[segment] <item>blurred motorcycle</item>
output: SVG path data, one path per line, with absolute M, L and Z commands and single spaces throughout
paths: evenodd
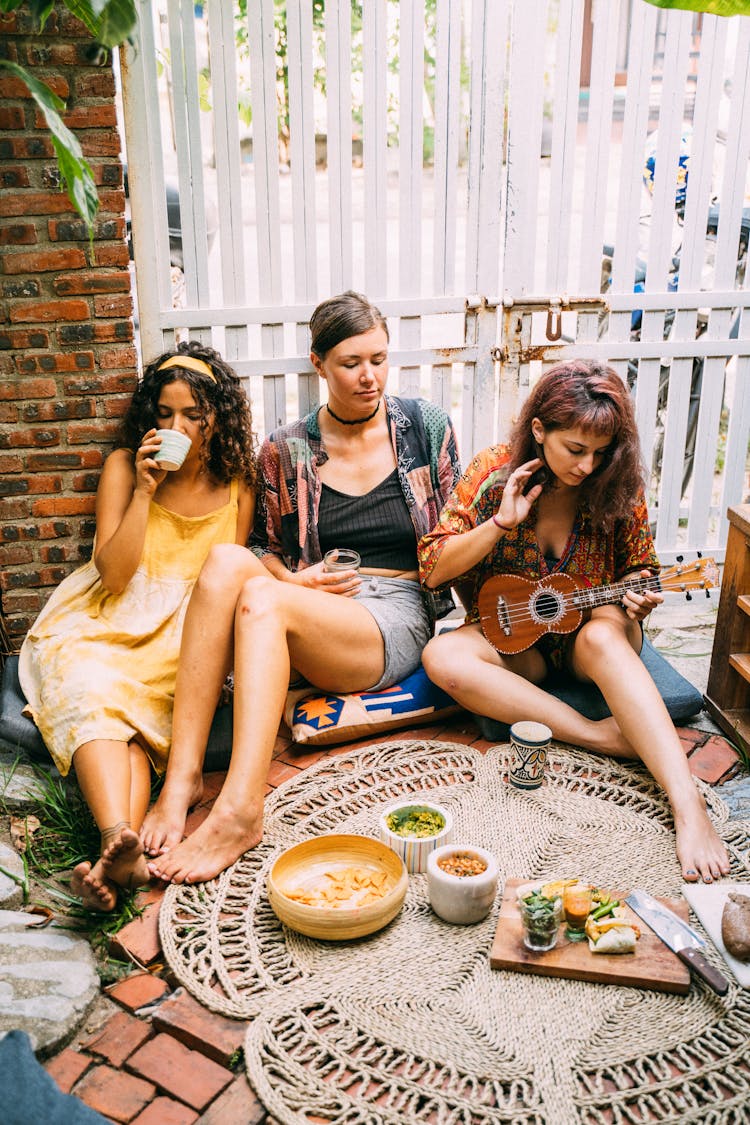
M 692 476 L 704 369 L 704 356 L 693 358 L 682 476 L 682 497 L 686 493 Z M 666 290 L 674 292 L 678 291 L 682 243 L 678 233 L 683 226 L 690 156 L 690 135 L 686 132 L 682 138 L 675 198 L 675 214 L 678 236 L 670 266 Z M 658 472 L 662 461 L 671 361 L 665 360 L 661 362 L 657 398 L 656 433 L 653 451 L 652 471 Z M 707 217 L 704 270 L 713 275 L 716 242 L 720 217 L 718 204 L 711 204 Z M 750 207 L 743 209 L 736 264 L 736 283 L 739 288 L 744 282 L 750 233 Z M 611 244 L 603 244 L 600 292 L 606 293 L 610 287 L 615 247 Z M 655 169 L 655 134 L 651 135 L 643 176 L 645 187 L 652 193 Z M 633 289 L 636 293 L 645 291 L 647 260 L 642 253 L 637 257 Z M 631 316 L 630 340 L 640 341 L 644 310 L 635 309 Z M 709 309 L 697 309 L 696 340 L 707 331 Z M 638 360 L 628 360 L 627 381 L 631 391 L 635 392 L 638 374 Z M 664 321 L 664 340 L 670 339 L 675 318 L 675 310 L 666 310 Z M 740 314 L 737 308 L 732 315 L 729 338 L 736 339 L 738 335 Z M 607 334 L 608 313 L 602 313 L 599 325 L 600 339 Z M 650 218 L 648 214 L 642 221 L 646 234 Z

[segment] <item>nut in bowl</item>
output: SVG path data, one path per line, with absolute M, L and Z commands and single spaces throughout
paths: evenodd
M 430 904 L 437 915 L 449 923 L 467 925 L 478 922 L 489 913 L 496 895 L 499 871 L 497 862 L 491 853 L 478 846 L 448 844 L 438 848 L 427 857 L 427 881 Z
M 292 929 L 309 937 L 337 941 L 353 939 L 373 933 L 387 925 L 401 909 L 408 885 L 408 877 L 402 860 L 385 845 L 369 837 L 331 834 L 304 841 L 288 849 L 277 858 L 268 873 L 267 890 L 270 904 L 280 921 Z
M 424 801 L 411 801 L 391 805 L 380 815 L 378 823 L 380 841 L 401 857 L 409 873 L 426 873 L 428 856 L 439 847 L 453 840 L 453 817 L 449 810 L 440 805 Z

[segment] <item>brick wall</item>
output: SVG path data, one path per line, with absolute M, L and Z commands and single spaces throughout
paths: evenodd
M 43 117 L 21 82 L 0 68 L 0 482 L 0 593 L 5 626 L 15 650 L 57 582 L 90 555 L 94 526 L 95 493 L 99 472 L 135 382 L 136 362 L 125 229 L 123 179 L 114 102 L 115 81 L 109 58 L 97 51 L 85 27 L 60 6 L 52 13 L 42 34 L 35 31 L 27 7 L 0 18 L 0 52 L 49 84 L 67 102 L 66 124 L 76 133 L 95 177 L 101 204 L 91 245 L 86 228 L 58 186 L 57 167 Z

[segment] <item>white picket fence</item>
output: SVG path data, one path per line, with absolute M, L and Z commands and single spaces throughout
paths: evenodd
M 210 0 L 201 18 L 189 0 L 140 0 L 139 44 L 121 60 L 142 353 L 147 357 L 189 334 L 217 346 L 246 381 L 261 434 L 318 402 L 318 383 L 308 362 L 307 319 L 318 300 L 349 287 L 365 291 L 390 319 L 393 390 L 432 397 L 451 411 L 458 425 L 463 458 L 506 435 L 519 403 L 543 365 L 573 355 L 609 359 L 633 385 L 644 456 L 653 469 L 650 501 L 661 558 L 698 548 L 722 557 L 728 505 L 746 500 L 750 423 L 750 301 L 738 255 L 750 152 L 750 21 L 661 11 L 641 0 L 436 0 L 327 0 L 323 27 L 315 26 L 311 0 L 288 0 L 278 28 L 272 0 L 249 0 L 243 26 L 229 2 Z M 168 176 L 177 180 L 184 265 L 183 298 L 174 306 L 164 185 Z M 679 153 L 691 151 L 683 222 L 675 208 Z M 683 496 L 683 464 L 689 425 L 695 431 L 693 471 Z M 609 286 L 601 293 L 603 244 L 614 244 Z M 656 154 L 652 193 L 643 186 L 647 151 Z M 643 292 L 633 292 L 639 254 L 647 264 Z M 697 420 L 690 413 L 690 389 L 702 377 Z M 253 125 L 245 130 L 237 106 L 249 99 Z M 278 121 L 280 95 L 289 121 L 280 145 Z M 631 316 L 642 309 L 640 339 L 631 339 Z M 287 67 L 286 91 L 279 74 L 281 32 Z M 706 234 L 711 206 L 719 211 L 715 237 Z M 237 28 L 247 35 L 248 52 L 236 49 Z M 672 256 L 681 244 L 677 288 Z M 580 82 L 582 57 L 591 76 Z

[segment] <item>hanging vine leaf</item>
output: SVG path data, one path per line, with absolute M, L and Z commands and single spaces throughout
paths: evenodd
M 658 7 L 666 9 L 678 9 L 696 11 L 726 17 L 738 15 L 750 15 L 750 0 L 646 0 L 646 2 Z
M 131 39 L 137 24 L 137 16 L 134 0 L 65 0 L 65 5 L 71 13 L 85 24 L 95 39 L 105 47 L 111 48 Z
M 93 238 L 93 222 L 99 206 L 98 196 L 91 169 L 74 134 L 66 127 L 60 115 L 65 109 L 65 105 L 46 85 L 35 78 L 23 66 L 0 59 L 0 65 L 20 79 L 27 87 L 44 116 L 51 135 L 63 184 L 74 207 L 87 224 L 89 236 Z M 126 41 L 132 42 L 137 25 L 137 13 L 134 0 L 63 0 L 66 8 L 85 25 L 98 44 L 105 48 L 111 48 Z M 26 5 L 42 31 L 54 6 L 54 0 L 0 0 L 0 12 L 7 13 Z
M 0 65 L 25 83 L 36 103 L 43 113 L 52 138 L 62 179 L 72 204 L 86 222 L 91 234 L 99 203 L 96 187 L 90 166 L 83 155 L 81 147 L 77 139 L 64 123 L 60 115 L 65 109 L 65 103 L 47 86 L 16 64 L 5 60 L 0 60 Z

